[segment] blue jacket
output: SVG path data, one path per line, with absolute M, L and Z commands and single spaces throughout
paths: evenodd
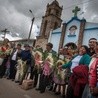
M 27 64 L 30 64 L 31 62 L 31 55 L 30 50 L 23 50 L 21 53 L 21 58 L 23 61 L 27 61 Z

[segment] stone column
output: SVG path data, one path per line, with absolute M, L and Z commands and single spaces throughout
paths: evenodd
M 80 47 L 82 45 L 84 32 L 86 20 L 84 19 L 81 20 L 79 35 L 78 40 L 78 45 L 76 46 Z
M 59 47 L 58 52 L 59 50 L 59 49 L 63 47 L 64 40 L 66 32 L 66 23 L 64 23 L 62 27 L 61 37 L 60 38 Z

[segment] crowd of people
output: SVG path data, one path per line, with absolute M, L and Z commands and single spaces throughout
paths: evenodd
M 34 88 L 42 93 L 44 93 L 46 89 L 46 88 L 51 91 L 55 93 L 57 95 L 61 95 L 62 97 L 63 98 L 97 98 L 98 96 L 98 44 L 97 39 L 93 38 L 91 38 L 90 40 L 89 38 L 88 46 L 84 45 L 83 45 L 79 47 L 75 47 L 72 45 L 66 45 L 60 49 L 58 53 L 57 52 L 53 50 L 53 44 L 51 43 L 47 43 L 46 46 L 46 50 L 43 50 L 40 45 L 37 45 L 35 48 L 31 46 L 28 44 L 23 44 L 25 45 L 19 44 L 15 45 L 11 44 L 6 38 L 4 41 L 1 45 L 0 48 L 0 78 L 6 78 L 11 80 L 15 82 L 15 83 L 19 83 L 19 85 L 22 85 L 23 81 L 23 80 L 28 78 L 34 80 L 34 83 L 33 88 Z

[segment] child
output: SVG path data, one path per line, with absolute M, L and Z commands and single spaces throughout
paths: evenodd
M 38 89 L 39 84 L 39 80 L 41 72 L 41 63 L 43 62 L 42 59 L 42 53 L 38 51 L 36 51 L 34 55 L 35 61 L 35 65 L 33 71 L 34 82 L 34 86 L 32 87 L 36 87 L 36 85 Z
M 9 58 L 6 64 L 6 69 L 4 78 L 5 76 L 8 80 L 9 79 L 10 71 L 10 63 Z
M 22 73 L 22 68 L 23 64 L 22 66 L 22 61 L 19 57 L 18 59 L 16 68 L 17 70 L 15 78 L 15 82 L 18 83 L 20 81 L 20 77 Z
M 63 66 L 64 62 L 63 60 L 58 60 L 55 67 L 53 79 L 55 84 L 54 89 L 55 94 L 57 94 L 57 95 L 62 93 L 62 96 L 65 97 L 65 69 L 60 68 L 62 64 Z M 61 88 L 62 86 L 62 91 L 64 92 L 61 92 Z M 57 89 L 58 87 L 58 91 Z

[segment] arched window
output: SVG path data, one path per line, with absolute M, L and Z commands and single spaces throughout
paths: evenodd
M 58 16 L 59 15 L 59 11 L 57 9 L 56 11 L 56 15 Z
M 48 16 L 51 12 L 51 9 L 48 10 Z
M 44 24 L 43 34 L 45 37 L 45 34 L 47 26 L 47 19 Z
M 55 29 L 58 27 L 58 23 L 56 22 L 55 21 L 54 28 Z

